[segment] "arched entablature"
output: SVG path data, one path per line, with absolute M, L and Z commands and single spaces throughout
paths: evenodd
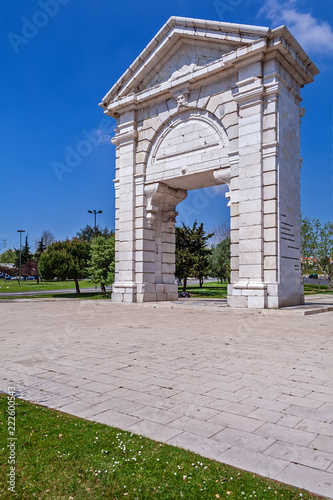
M 173 188 L 192 189 L 214 185 L 220 182 L 214 174 L 215 170 L 228 169 L 230 165 L 229 156 L 229 139 L 221 121 L 209 111 L 196 108 L 188 108 L 179 112 L 164 123 L 155 134 L 147 154 L 147 159 L 145 177 L 145 184 L 161 182 Z

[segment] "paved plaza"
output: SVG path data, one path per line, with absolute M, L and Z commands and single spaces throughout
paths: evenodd
M 6 393 L 8 386 L 15 386 L 19 397 L 78 416 L 117 427 L 196 452 L 204 456 L 333 498 L 333 312 L 305 315 L 303 309 L 281 311 L 232 309 L 217 301 L 189 301 L 181 303 L 118 304 L 107 301 L 23 299 L 15 301 L 1 301 L 0 330 L 0 389 Z M 321 298 L 323 304 L 333 303 L 333 299 Z M 306 309 L 313 313 L 318 304 Z

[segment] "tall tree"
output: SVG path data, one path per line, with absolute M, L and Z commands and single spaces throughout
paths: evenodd
M 44 243 L 43 237 L 40 237 L 42 238 L 38 241 L 36 249 L 34 256 L 37 261 L 39 261 L 40 257 L 42 254 L 47 248 L 47 247 Z
M 92 280 L 96 283 L 100 283 L 102 292 L 106 292 L 105 286 L 112 284 L 114 280 L 115 264 L 115 236 L 113 234 L 107 238 L 103 236 L 98 236 L 91 241 L 91 257 L 90 264 L 88 268 L 88 271 Z
M 221 282 L 226 281 L 230 282 L 230 239 L 231 238 L 227 237 L 219 243 L 212 249 L 212 253 L 210 257 L 210 264 L 211 274 L 221 280 Z
M 30 251 L 30 246 L 28 240 L 28 235 L 26 235 L 25 239 L 25 243 L 22 247 L 20 252 L 20 249 L 15 249 L 15 261 L 14 263 L 16 267 L 20 267 L 20 254 L 21 256 L 21 266 L 24 266 L 27 262 L 31 260 L 32 256 L 31 252 Z
M 73 279 L 75 283 L 77 295 L 80 291 L 78 280 L 86 275 L 86 272 L 90 255 L 90 245 L 86 242 L 74 238 L 72 241 L 68 240 L 51 244 L 45 252 L 41 255 L 39 263 L 39 271 L 43 279 L 50 280 L 56 277 L 61 280 L 68 279 Z
M 183 281 L 183 291 L 186 291 L 188 277 L 193 276 L 198 278 L 201 286 L 203 278 L 207 275 L 209 266 L 208 262 L 207 241 L 213 236 L 210 234 L 206 235 L 202 222 L 199 226 L 196 220 L 192 228 L 182 223 L 182 227 L 176 227 L 176 277 Z
M 87 225 L 82 229 L 81 229 L 76 233 L 76 237 L 81 240 L 89 242 L 91 242 L 93 238 L 95 238 L 99 236 L 102 236 L 106 238 L 110 237 L 113 233 L 113 231 L 106 227 L 104 229 L 100 229 L 97 225 L 97 227 L 93 227 L 89 225 Z

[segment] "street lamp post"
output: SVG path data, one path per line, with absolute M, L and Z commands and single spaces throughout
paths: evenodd
M 95 210 L 88 210 L 88 212 L 94 214 L 94 228 L 96 228 L 96 218 L 97 214 L 99 214 L 103 213 L 102 210 L 97 211 Z
M 16 231 L 20 233 L 20 260 L 19 277 L 19 285 L 21 282 L 21 260 L 22 250 L 21 252 L 22 244 L 22 233 L 26 231 L 22 229 L 21 229 Z

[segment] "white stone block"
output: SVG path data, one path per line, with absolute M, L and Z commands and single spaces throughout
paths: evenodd
M 227 299 L 227 303 L 229 307 L 240 308 L 247 308 L 248 306 L 248 304 L 247 297 L 239 295 L 240 296 L 230 295 L 229 295 Z
M 253 213 L 246 214 L 240 213 L 239 220 L 239 227 L 244 226 L 250 226 L 262 224 L 262 213 L 260 212 L 256 212 L 258 213 L 253 212 Z
M 239 200 L 240 202 L 249 201 L 254 202 L 252 201 L 256 200 L 260 201 L 260 209 L 258 209 L 261 210 L 262 190 L 263 189 L 260 187 L 253 187 L 255 188 L 251 188 L 239 189 Z
M 263 199 L 266 200 L 277 199 L 277 185 L 273 185 L 271 186 L 264 186 L 263 189 Z
M 263 274 L 262 267 L 261 265 L 240 265 L 239 268 L 239 275 L 240 279 L 249 279 L 254 278 L 261 279 Z
M 265 242 L 264 245 L 264 255 L 267 256 L 273 256 L 277 255 L 278 251 L 278 248 L 277 241 L 273 241 L 275 242 Z
M 248 305 L 247 307 L 251 309 L 262 309 L 266 307 L 267 307 L 267 298 L 266 296 L 262 297 L 254 296 L 249 296 L 248 299 Z
M 247 252 L 245 253 L 241 252 L 239 258 L 239 266 L 248 265 L 261 265 L 262 263 L 262 253 L 260 252 Z
M 276 270 L 278 267 L 278 259 L 277 257 L 269 256 L 265 256 L 264 259 L 264 270 Z
M 242 201 L 239 203 L 240 209 L 243 212 L 248 213 L 255 212 L 259 212 L 261 211 L 263 207 L 262 208 L 263 203 L 261 199 L 256 199 L 253 201 Z
M 264 215 L 264 227 L 267 228 L 272 228 L 277 227 L 278 223 L 277 213 L 273 213 L 272 214 Z
M 257 238 L 259 239 L 240 239 L 239 244 L 239 249 L 240 253 L 245 253 L 243 254 L 254 252 L 258 252 L 262 253 L 263 247 L 263 242 L 262 238 Z
M 264 214 L 273 214 L 277 213 L 277 200 L 268 200 L 263 202 L 264 212 Z
M 256 239 L 261 238 L 263 233 L 262 227 L 261 223 L 260 225 L 254 225 L 247 227 L 241 226 L 239 229 L 239 240 L 243 240 Z

